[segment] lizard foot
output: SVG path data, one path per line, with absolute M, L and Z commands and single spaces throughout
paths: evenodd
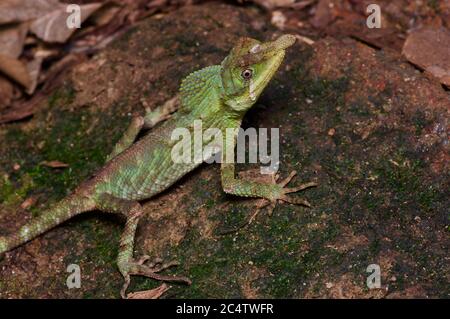
M 296 171 L 292 171 L 289 176 L 280 182 L 278 182 L 279 176 L 274 174 L 271 177 L 271 184 L 280 186 L 281 190 L 273 199 L 269 199 L 263 198 L 258 200 L 256 204 L 256 210 L 250 217 L 247 221 L 238 227 L 232 230 L 228 230 L 220 233 L 220 235 L 224 235 L 234 233 L 239 230 L 251 224 L 256 218 L 259 213 L 263 208 L 267 207 L 269 216 L 271 216 L 276 205 L 280 201 L 288 202 L 288 203 L 306 206 L 307 207 L 311 207 L 310 203 L 306 200 L 298 198 L 291 198 L 286 194 L 298 192 L 308 188 L 317 186 L 318 184 L 314 182 L 311 182 L 299 185 L 299 186 L 291 188 L 285 187 L 293 178 L 297 173 Z
M 317 186 L 318 184 L 314 182 L 310 182 L 291 188 L 285 187 L 295 176 L 297 173 L 295 170 L 290 173 L 288 177 L 278 183 L 279 175 L 272 174 L 272 184 L 280 186 L 281 190 L 280 194 L 274 198 L 269 200 L 264 198 L 259 200 L 256 205 L 256 209 L 254 213 L 249 220 L 249 224 L 255 219 L 257 215 L 264 207 L 268 207 L 268 214 L 271 216 L 276 205 L 278 201 L 282 201 L 298 205 L 302 205 L 307 207 L 311 207 L 311 204 L 307 200 L 299 198 L 291 198 L 286 194 L 298 192 L 308 188 Z
M 278 201 L 282 201 L 298 205 L 302 205 L 307 207 L 311 207 L 311 204 L 307 200 L 299 198 L 291 198 L 286 194 L 298 192 L 308 188 L 317 186 L 318 184 L 314 182 L 310 182 L 291 188 L 285 187 L 295 176 L 297 173 L 294 169 L 289 175 L 289 176 L 280 182 L 278 182 L 280 176 L 272 173 L 272 184 L 280 186 L 281 190 L 280 194 L 274 198 L 269 200 L 264 198 L 259 200 L 256 205 L 256 210 L 250 218 L 248 224 L 252 223 L 260 211 L 265 207 L 267 207 L 269 216 L 271 216 L 276 205 Z
M 191 284 L 191 280 L 183 276 L 172 276 L 159 274 L 160 272 L 171 267 L 179 265 L 174 261 L 165 263 L 159 258 L 152 262 L 146 264 L 150 257 L 146 255 L 134 262 L 120 263 L 118 268 L 125 278 L 125 282 L 121 290 L 121 297 L 125 299 L 128 298 L 133 298 L 153 295 L 159 291 L 164 290 L 161 294 L 170 288 L 166 286 L 160 286 L 158 291 L 154 290 L 156 289 L 134 293 L 126 295 L 126 291 L 131 281 L 131 276 L 143 276 L 161 281 L 170 282 L 177 282 L 189 285 Z

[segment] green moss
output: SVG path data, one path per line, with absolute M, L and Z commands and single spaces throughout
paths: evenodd
M 105 158 L 113 144 L 120 134 L 122 127 L 126 125 L 126 121 L 114 116 L 107 116 L 108 121 L 99 121 L 96 126 L 97 116 L 88 109 L 83 109 L 73 113 L 63 107 L 73 99 L 73 94 L 71 90 L 62 89 L 57 91 L 49 99 L 49 110 L 36 115 L 41 120 L 47 121 L 46 125 L 40 126 L 26 132 L 18 129 L 9 130 L 6 136 L 6 140 L 10 147 L 7 153 L 8 163 L 21 163 L 21 169 L 11 174 L 13 180 L 20 181 L 27 175 L 31 178 L 36 191 L 49 191 L 50 198 L 60 198 L 65 195 L 104 163 Z M 48 167 L 42 164 L 45 161 L 58 161 L 68 164 L 69 168 L 57 169 Z
M 417 111 L 414 115 L 412 119 L 414 126 L 416 130 L 416 134 L 417 136 L 421 135 L 423 130 L 429 123 L 430 122 L 426 120 L 425 115 L 422 111 Z
M 302 88 L 304 97 L 313 100 L 313 102 L 309 108 L 312 112 L 319 114 L 336 114 L 334 118 L 337 124 L 339 120 L 339 112 L 335 112 L 336 107 L 341 107 L 345 106 L 344 99 L 344 94 L 347 90 L 349 85 L 349 80 L 346 76 L 335 80 L 316 79 L 306 82 Z
M 113 106 L 109 112 L 100 117 L 95 110 L 85 107 L 74 112 L 67 106 L 73 99 L 73 90 L 62 88 L 51 95 L 46 109 L 36 114 L 30 125 L 22 130 L 18 124 L 7 131 L 1 145 L 7 145 L 0 159 L 0 204 L 4 207 L 11 204 L 16 208 L 24 200 L 32 195 L 38 195 L 39 202 L 48 206 L 63 197 L 102 165 L 112 146 L 122 133 L 128 121 L 119 115 L 123 105 L 119 104 Z M 86 214 L 65 223 L 65 227 L 74 227 L 76 232 L 83 235 L 90 245 L 84 252 L 82 258 L 74 257 L 75 251 L 66 256 L 69 263 L 78 258 L 87 268 L 91 265 L 102 265 L 115 273 L 117 272 L 115 263 L 122 226 L 119 222 L 113 226 L 107 221 L 100 223 Z M 109 297 L 117 297 L 118 285 L 114 282 L 101 282 L 109 276 L 98 276 L 99 285 Z M 43 161 L 58 161 L 68 164 L 68 168 L 53 168 L 43 165 Z M 29 209 L 35 217 L 42 212 L 42 205 L 34 205 Z M 12 170 L 12 163 L 20 164 L 20 169 Z M 72 247 L 66 242 L 60 244 L 68 249 Z M 102 215 L 101 220 L 109 219 Z M 92 268 L 91 273 L 96 271 Z
M 51 110 L 55 107 L 60 107 L 66 105 L 67 105 L 73 102 L 75 98 L 75 93 L 74 89 L 70 86 L 65 86 L 57 90 L 52 94 L 49 97 L 47 101 L 48 101 L 48 106 Z
M 248 218 L 249 210 L 249 206 L 239 205 L 234 204 L 230 209 L 231 210 L 222 216 L 215 217 L 220 220 L 221 224 L 219 232 L 227 232 L 236 229 L 240 228 L 244 224 L 245 224 Z
M 407 162 L 405 158 L 400 155 L 396 162 L 401 164 L 399 165 L 393 165 L 390 161 L 386 159 L 379 164 L 375 171 L 380 176 L 380 180 L 390 189 L 394 192 L 394 198 L 398 204 L 416 202 L 420 204 L 420 208 L 425 211 L 431 211 L 433 207 L 432 204 L 436 201 L 438 194 L 436 190 L 431 185 L 426 187 L 425 178 L 422 169 L 423 163 L 418 159 Z
M 369 250 L 372 257 L 375 256 L 379 253 L 380 249 L 380 240 L 378 238 L 374 238 L 370 243 L 369 246 Z
M 441 12 L 440 6 L 439 4 L 439 0 L 428 0 L 427 3 L 428 6 L 434 10 L 436 14 L 440 14 Z
M 359 117 L 368 118 L 371 116 L 371 112 L 370 111 L 367 107 L 366 105 L 366 101 L 362 100 L 358 101 L 356 101 L 352 103 L 349 104 L 348 109 L 351 113 L 358 116 Z
M 77 228 L 81 228 L 86 238 L 86 242 L 89 242 L 93 246 L 85 251 L 86 257 L 90 260 L 96 262 L 96 265 L 115 265 L 118 252 L 119 242 L 120 235 L 123 229 L 123 225 L 117 221 L 115 221 L 114 225 L 108 225 L 104 213 L 103 215 L 98 216 L 100 221 L 96 221 L 91 218 L 87 218 L 79 221 Z
M 22 176 L 22 178 L 19 184 L 20 186 L 13 185 L 6 174 L 2 179 L 0 176 L 0 204 L 3 204 L 7 206 L 13 205 L 17 205 L 19 203 L 24 201 L 30 189 L 33 189 L 34 185 L 34 182 L 30 175 L 26 174 Z
M 384 194 L 381 196 L 371 193 L 367 192 L 362 195 L 362 201 L 363 207 L 374 213 L 375 212 L 383 211 L 382 210 L 384 203 Z M 385 214 L 389 214 L 389 211 L 386 211 Z

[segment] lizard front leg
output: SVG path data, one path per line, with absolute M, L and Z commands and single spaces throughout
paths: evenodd
M 121 293 L 121 298 L 127 298 L 126 291 L 130 283 L 131 277 L 133 275 L 145 276 L 157 280 L 164 281 L 179 282 L 189 284 L 192 282 L 187 278 L 183 277 L 171 276 L 163 275 L 159 273 L 165 269 L 177 265 L 174 261 L 163 265 L 160 260 L 150 265 L 144 265 L 150 257 L 146 256 L 136 261 L 133 257 L 133 253 L 136 229 L 140 218 L 143 213 L 142 206 L 136 201 L 121 199 L 108 194 L 101 194 L 97 200 L 97 205 L 100 210 L 115 213 L 121 213 L 125 215 L 127 219 L 120 241 L 119 253 L 117 259 L 117 264 L 119 269 L 125 280 Z M 145 292 L 138 292 L 141 294 L 145 294 Z
M 168 100 L 162 105 L 158 107 L 153 111 L 147 110 L 144 119 L 144 128 L 148 129 L 153 127 L 159 123 L 169 118 L 170 118 L 171 114 L 175 112 L 179 108 L 180 100 L 177 94 L 176 96 Z
M 252 216 L 249 221 L 250 222 L 255 218 L 257 213 L 264 207 L 269 206 L 269 214 L 271 214 L 278 201 L 282 201 L 294 204 L 297 204 L 309 207 L 311 206 L 306 200 L 298 198 L 292 198 L 286 194 L 297 192 L 312 187 L 317 186 L 317 183 L 313 182 L 306 183 L 292 188 L 286 187 L 287 185 L 296 174 L 294 170 L 285 180 L 278 182 L 278 177 L 272 175 L 272 183 L 264 183 L 239 179 L 235 177 L 235 163 L 222 163 L 221 170 L 221 178 L 223 190 L 227 193 L 245 197 L 259 197 L 262 199 L 257 202 L 257 210 Z
M 305 200 L 291 198 L 286 194 L 297 192 L 313 186 L 317 186 L 317 183 L 311 182 L 292 188 L 285 187 L 295 175 L 295 171 L 292 172 L 286 179 L 279 183 L 275 177 L 272 178 L 272 183 L 264 183 L 238 179 L 235 176 L 235 163 L 222 163 L 221 168 L 221 178 L 223 190 L 227 193 L 245 197 L 259 197 L 265 199 L 270 204 L 276 205 L 274 204 L 279 200 L 295 204 L 299 204 L 310 207 L 310 204 Z
M 310 207 L 310 205 L 306 200 L 290 198 L 287 194 L 297 192 L 313 186 L 317 186 L 317 183 L 313 182 L 308 183 L 292 188 L 285 187 L 297 173 L 294 171 L 284 180 L 277 184 L 277 178 L 273 174 L 271 183 L 265 183 L 239 179 L 235 175 L 235 162 L 227 162 L 227 158 L 235 158 L 226 153 L 234 150 L 237 138 L 237 133 L 233 136 L 226 135 L 223 155 L 221 167 L 221 179 L 223 190 L 227 193 L 245 197 L 257 197 L 262 198 L 257 204 L 257 210 L 250 219 L 249 223 L 254 219 L 257 213 L 265 206 L 269 206 L 269 212 L 271 213 L 278 201 L 288 202 L 294 204 L 298 204 Z
M 134 116 L 129 126 L 119 141 L 117 142 L 112 151 L 107 158 L 106 163 L 132 145 L 136 138 L 139 133 L 143 127 L 145 122 L 144 117 L 140 116 Z
M 170 118 L 171 114 L 177 110 L 179 105 L 179 99 L 178 95 L 173 98 L 167 101 L 162 105 L 158 107 L 153 111 L 147 110 L 144 117 L 138 115 L 133 117 L 131 122 L 124 134 L 114 147 L 113 151 L 111 153 L 107 158 L 107 162 L 122 152 L 126 149 L 133 144 L 136 138 L 139 133 L 143 128 L 148 129 L 152 128 L 159 123 L 166 120 Z

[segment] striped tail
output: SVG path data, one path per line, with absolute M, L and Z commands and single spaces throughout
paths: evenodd
M 95 207 L 90 199 L 73 194 L 56 203 L 53 207 L 45 211 L 38 217 L 33 219 L 22 227 L 16 232 L 7 236 L 0 236 L 0 254 L 13 249 L 25 243 L 76 215 L 93 209 Z

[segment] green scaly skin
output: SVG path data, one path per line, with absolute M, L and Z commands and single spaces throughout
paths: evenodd
M 176 128 L 188 128 L 192 131 L 194 120 L 202 120 L 202 130 L 210 128 L 219 128 L 225 137 L 226 128 L 239 128 L 246 112 L 255 102 L 279 67 L 285 55 L 285 50 L 295 42 L 295 37 L 291 35 L 284 35 L 273 41 L 263 43 L 249 38 L 241 38 L 221 64 L 205 68 L 191 74 L 182 81 L 179 98 L 172 100 L 144 117 L 138 116 L 133 119 L 131 125 L 117 144 L 104 167 L 92 178 L 83 183 L 70 195 L 12 234 L 0 238 L 0 254 L 10 250 L 34 238 L 70 218 L 81 213 L 94 210 L 111 213 L 125 214 L 127 220 L 120 242 L 120 247 L 117 260 L 118 268 L 126 280 L 120 295 L 125 298 L 131 274 L 145 276 L 158 280 L 190 283 L 189 278 L 166 276 L 158 272 L 174 264 L 170 263 L 157 268 L 145 265 L 146 257 L 139 260 L 133 259 L 133 250 L 135 234 L 139 219 L 143 212 L 140 200 L 148 199 L 165 190 L 200 164 L 195 162 L 191 163 L 174 163 L 170 154 L 174 144 L 171 140 L 171 133 Z M 289 199 L 286 194 L 316 185 L 312 182 L 296 188 L 285 188 L 293 174 L 281 183 L 261 183 L 236 179 L 235 174 L 234 163 L 222 163 L 221 170 L 223 190 L 228 193 L 241 196 L 262 198 L 258 205 L 258 209 L 269 204 L 273 208 L 278 200 L 305 205 L 309 205 L 306 201 Z M 148 134 L 134 144 L 135 138 L 143 127 L 149 128 L 163 121 L 157 134 Z M 222 155 L 228 150 L 235 148 L 236 136 L 225 139 Z M 180 105 L 178 112 L 170 115 L 176 108 L 177 100 Z

